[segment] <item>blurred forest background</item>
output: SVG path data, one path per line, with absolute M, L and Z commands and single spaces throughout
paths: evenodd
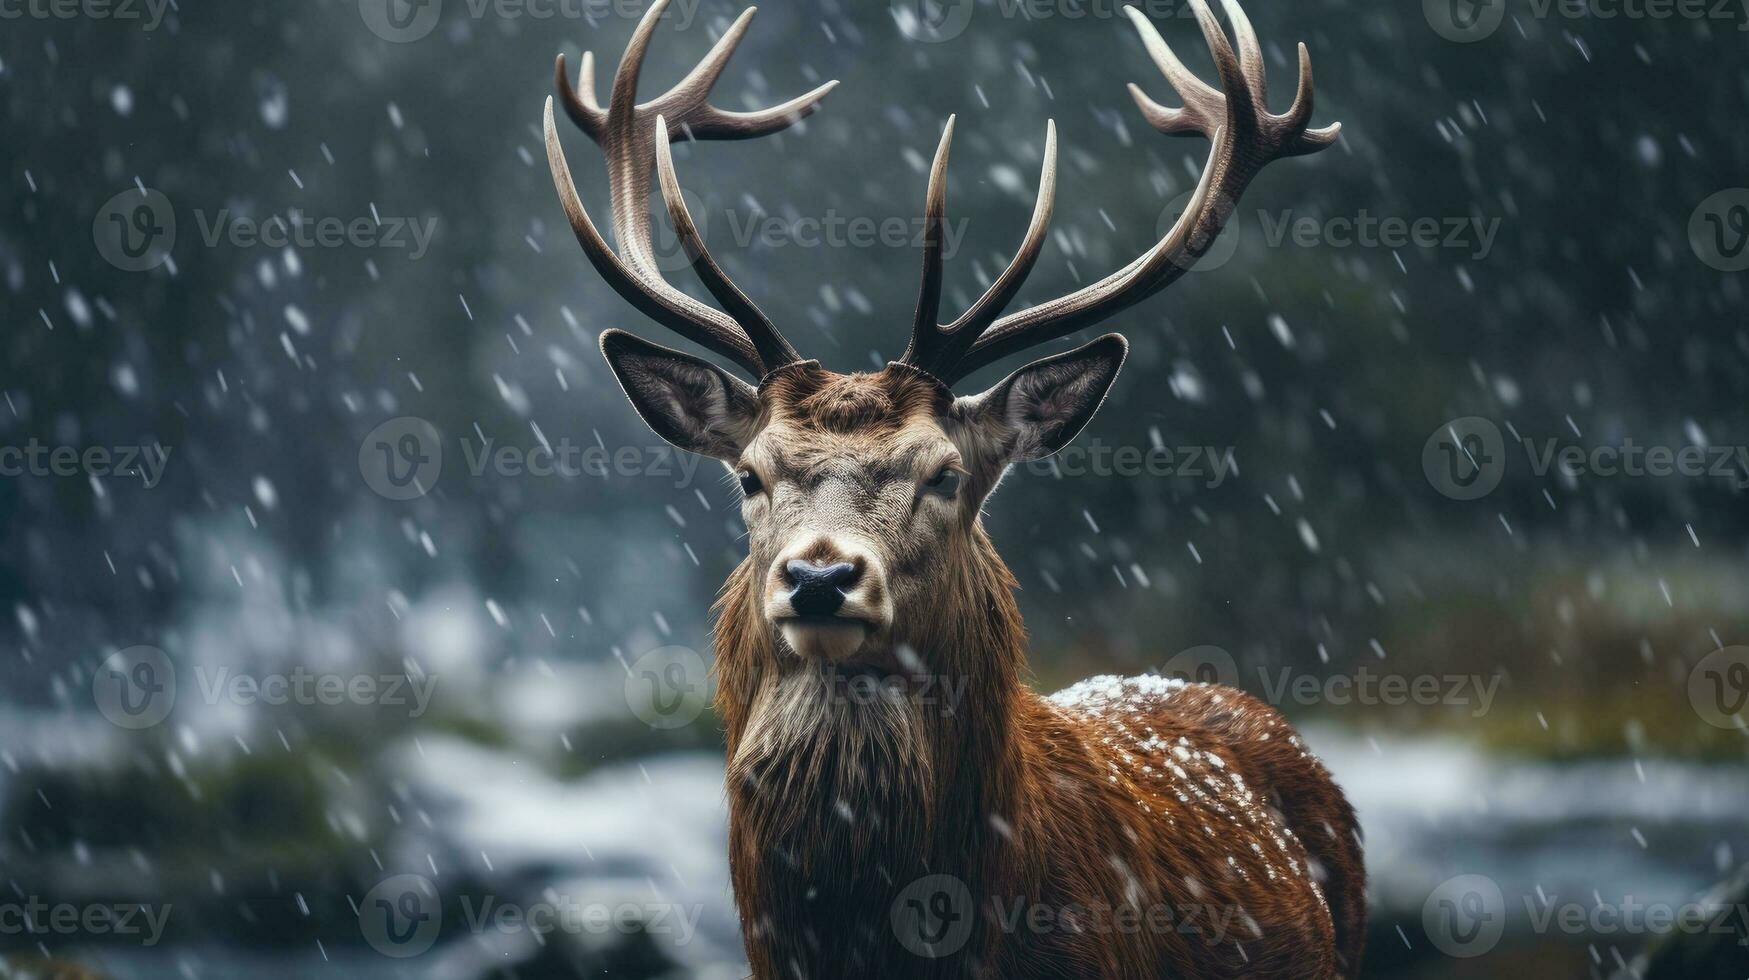
M 429 0 L 386 22 L 378 0 L 140 0 L 128 7 L 0 1 L 0 392 L 0 446 L 153 447 L 161 474 L 7 471 L 0 500 L 0 902 L 170 906 L 162 938 L 0 927 L 0 975 L 41 976 L 76 962 L 105 977 L 709 977 L 745 975 L 726 877 L 719 731 L 709 713 L 674 728 L 640 722 L 629 664 L 663 647 L 709 652 L 707 606 L 743 552 L 736 488 L 716 464 L 668 458 L 622 398 L 594 344 L 611 325 L 669 344 L 588 268 L 557 205 L 539 131 L 555 54 L 594 50 L 602 87 L 644 6 L 640 2 Z M 1269 167 L 1240 204 L 1225 259 L 1112 322 L 1133 344 L 1129 365 L 1080 445 L 1230 458 L 1225 476 L 1038 467 L 1015 473 L 991 501 L 985 522 L 1020 581 L 1038 684 L 1198 665 L 1265 697 L 1285 671 L 1326 693 L 1270 697 L 1306 730 L 1361 808 L 1373 881 L 1373 976 L 1609 976 L 1681 937 L 1666 930 L 1539 927 L 1531 908 L 1689 902 L 1749 861 L 1745 728 L 1702 704 L 1706 678 L 1749 690 L 1748 497 L 1749 343 L 1740 266 L 1749 184 L 1749 13 L 1710 4 L 1668 17 L 1600 16 L 1596 5 L 1248 0 L 1284 110 L 1295 40 L 1309 44 L 1319 86 L 1315 124 L 1344 123 L 1336 148 Z M 715 255 L 800 348 L 840 371 L 876 367 L 902 352 L 920 264 L 909 234 L 842 241 L 831 230 L 916 220 L 939 127 L 959 113 L 948 206 L 962 240 L 949 256 L 946 308 L 963 308 L 1004 265 L 1030 214 L 1047 118 L 1058 124 L 1062 166 L 1051 243 L 1020 300 L 1034 303 L 1103 276 L 1152 244 L 1194 183 L 1208 146 L 1148 130 L 1122 85 L 1176 102 L 1113 2 L 773 2 L 762 9 L 714 99 L 735 110 L 770 104 L 837 77 L 821 112 L 777 138 L 677 147 L 678 166 Z M 457 895 L 697 907 L 697 933 L 469 930 Z M 261 704 L 209 693 L 214 678 L 299 671 L 402 679 L 430 703 Z M 416 957 L 385 956 L 359 919 L 365 893 L 394 874 L 420 874 L 444 895 L 438 944 Z M 729 0 L 678 0 L 655 39 L 642 92 L 661 92 L 697 61 L 741 8 Z M 442 448 L 441 476 L 407 500 L 370 478 L 373 429 L 405 416 L 428 422 Z M 135 665 L 143 645 L 175 665 L 175 707 L 146 728 L 106 721 L 104 664 Z M 1557 447 L 1700 447 L 1716 473 L 1639 476 L 1531 465 L 1551 439 Z M 1438 475 L 1441 432 L 1474 417 L 1504 432 L 1498 487 L 1476 499 Z M 1437 896 L 1469 875 L 1496 886 L 1505 932 L 1483 948 L 1436 935 Z M 1490 702 L 1352 703 L 1324 682 L 1367 673 L 1493 689 Z M 617 472 L 542 476 L 473 462 L 484 446 L 628 451 Z M 1193 69 L 1214 76 L 1186 4 L 1156 0 L 1145 8 Z M 228 232 L 302 217 L 371 232 L 271 246 Z M 574 172 L 594 214 L 606 213 L 605 170 L 591 144 L 560 117 Z M 131 196 L 157 191 L 177 226 L 142 258 L 114 236 L 165 228 Z M 1349 240 L 1372 219 L 1435 222 L 1435 241 Z

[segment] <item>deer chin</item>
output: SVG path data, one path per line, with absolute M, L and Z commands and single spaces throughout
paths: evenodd
M 872 625 L 865 620 L 845 617 L 794 617 L 777 620 L 776 625 L 784 643 L 792 652 L 803 659 L 837 665 L 850 662 L 861 652 L 874 632 Z

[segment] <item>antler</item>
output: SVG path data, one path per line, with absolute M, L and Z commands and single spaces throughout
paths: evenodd
M 556 84 L 567 114 L 601 149 L 608 165 L 614 237 L 621 251 L 617 253 L 604 241 L 580 200 L 555 128 L 553 98 L 547 100 L 544 118 L 545 140 L 554 182 L 579 243 L 596 269 L 622 297 L 650 318 L 750 371 L 756 379 L 801 357 L 772 323 L 729 279 L 710 256 L 682 198 L 671 155 L 670 139 L 749 139 L 779 132 L 813 112 L 836 80 L 783 104 L 752 112 L 730 112 L 708 104 L 709 93 L 747 29 L 757 7 L 745 10 L 704 58 L 679 84 L 649 103 L 635 104 L 637 83 L 650 40 L 669 0 L 654 0 L 636 28 L 614 76 L 608 105 L 604 110 L 595 99 L 593 53 L 584 53 L 576 90 L 568 80 L 564 55 L 557 57 Z M 724 310 L 707 307 L 667 282 L 659 270 L 651 246 L 651 217 L 648 202 L 651 168 L 657 169 L 670 220 L 694 270 Z
M 945 200 L 945 170 L 953 126 L 950 118 L 932 168 L 926 214 L 923 287 L 912 340 L 902 360 L 949 384 L 1010 354 L 1069 334 L 1103 320 L 1166 287 L 1193 265 L 1214 241 L 1249 182 L 1274 159 L 1317 152 L 1334 142 L 1341 125 L 1307 129 L 1313 106 L 1312 75 L 1307 47 L 1300 43 L 1298 89 L 1292 107 L 1281 116 L 1268 112 L 1262 48 L 1237 0 L 1221 0 L 1238 42 L 1237 54 L 1204 0 L 1190 0 L 1222 80 L 1219 91 L 1197 79 L 1175 56 L 1153 25 L 1134 7 L 1125 8 L 1153 59 L 1185 104 L 1177 110 L 1157 104 L 1132 83 L 1128 88 L 1146 120 L 1163 134 L 1208 136 L 1214 143 L 1190 203 L 1165 236 L 1153 248 L 1108 277 L 1072 293 L 997 319 L 1038 257 L 1052 205 L 1055 177 L 1054 125 L 1048 132 L 1043 174 L 1031 227 L 1010 266 L 967 312 L 951 324 L 937 325 L 941 270 L 941 226 Z

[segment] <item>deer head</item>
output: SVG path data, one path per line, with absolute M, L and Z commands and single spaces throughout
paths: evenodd
M 657 0 L 644 16 L 622 57 L 605 110 L 594 99 L 592 56 L 584 55 L 579 85 L 573 90 L 561 55 L 556 80 L 566 112 L 601 148 L 607 160 L 618 254 L 604 241 L 578 197 L 554 124 L 553 99 L 545 107 L 545 138 L 555 182 L 576 236 L 593 265 L 623 297 L 652 319 L 746 370 L 752 385 L 716 365 L 612 329 L 602 335 L 601 349 L 636 410 L 658 435 L 682 449 L 718 458 L 740 479 L 760 616 L 790 652 L 809 661 L 890 666 L 906 646 L 919 650 L 980 552 L 979 507 L 1013 463 L 1046 457 L 1069 443 L 1093 416 L 1119 372 L 1128 344 L 1115 333 L 1027 365 L 983 393 L 956 397 L 950 386 L 978 368 L 1093 325 L 1169 285 L 1202 256 L 1253 175 L 1274 158 L 1317 151 L 1335 139 L 1339 126 L 1309 131 L 1313 83 L 1303 43 L 1296 101 L 1283 116 L 1266 111 L 1261 46 L 1235 1 L 1222 0 L 1238 38 L 1237 54 L 1204 3 L 1192 2 L 1223 81 L 1220 92 L 1191 76 L 1139 10 L 1126 10 L 1152 57 L 1185 100 L 1183 109 L 1161 107 L 1132 85 L 1130 91 L 1147 120 L 1163 133 L 1208 136 L 1214 144 L 1191 202 L 1169 232 L 1149 251 L 1092 286 L 1004 316 L 1042 251 L 1055 195 L 1055 123 L 1047 126 L 1040 187 L 1030 225 L 1011 263 L 970 308 L 949 323 L 939 322 L 947 164 L 955 121 L 947 120 L 928 180 L 921 296 L 904 357 L 877 373 L 836 374 L 802 357 L 713 261 L 682 197 L 670 150 L 671 139 L 745 139 L 773 133 L 812 113 L 836 82 L 762 112 L 728 112 L 708 104 L 709 93 L 755 13 L 746 10 L 693 72 L 666 94 L 640 105 L 634 99 L 641 66 L 666 0 Z M 664 280 L 653 258 L 647 195 L 654 170 L 673 226 L 695 272 L 722 309 L 703 305 Z

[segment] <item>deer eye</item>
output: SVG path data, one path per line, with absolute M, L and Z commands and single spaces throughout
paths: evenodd
M 944 467 L 924 484 L 924 489 L 928 492 L 946 498 L 951 498 L 955 496 L 962 480 L 962 473 L 950 467 Z
M 747 469 L 739 469 L 736 474 L 745 495 L 752 496 L 762 492 L 764 487 L 757 474 Z

